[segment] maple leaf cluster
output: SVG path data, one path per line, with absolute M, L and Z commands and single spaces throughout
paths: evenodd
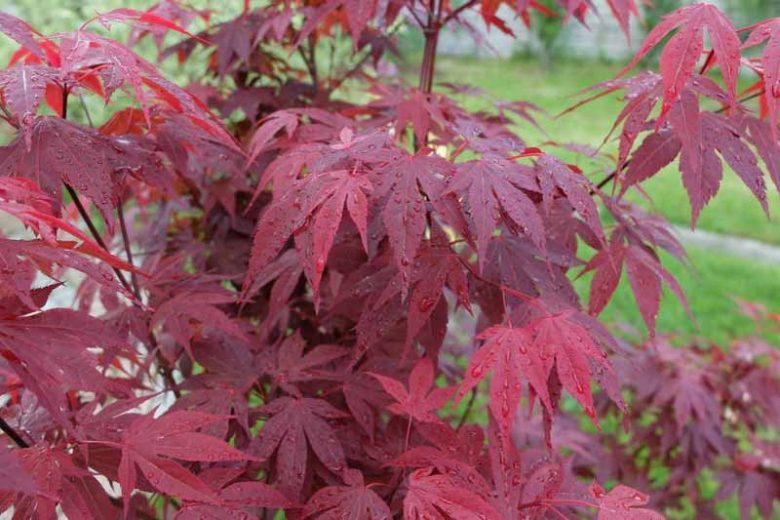
M 600 485 L 614 475 L 584 473 L 560 452 L 561 401 L 567 393 L 594 424 L 613 407 L 629 417 L 653 405 L 677 420 L 678 432 L 639 431 L 657 458 L 676 442 L 687 451 L 676 485 L 724 452 L 736 461 L 723 475 L 723 494 L 736 489 L 748 515 L 754 503 L 767 516 L 777 480 L 747 453 L 731 451 L 717 429 L 737 404 L 719 404 L 699 385 L 776 384 L 776 370 L 742 372 L 738 360 L 691 383 L 678 362 L 657 355 L 641 361 L 650 376 L 631 380 L 636 389 L 629 409 L 620 390 L 624 349 L 597 317 L 611 299 L 624 271 L 651 336 L 665 284 L 686 304 L 678 283 L 659 261 L 662 249 L 681 259 L 685 253 L 663 222 L 624 201 L 625 192 L 658 172 L 678 156 L 683 183 L 691 198 L 694 219 L 718 190 L 725 161 L 766 207 L 766 174 L 778 184 L 776 21 L 737 30 L 716 8 L 702 3 L 675 11 L 650 33 L 635 62 L 675 30 L 661 56 L 660 76 L 647 72 L 606 82 L 600 95 L 624 89 L 626 105 L 614 127 L 621 129 L 614 173 L 601 182 L 553 154 L 557 143 L 526 143 L 513 129 L 521 120 L 536 125 L 539 108 L 529 102 L 498 102 L 490 111 L 469 112 L 444 91 L 481 96 L 479 91 L 455 84 L 434 91 L 437 34 L 448 23 L 470 27 L 466 13 L 473 10 L 490 26 L 509 33 L 504 11 L 529 23 L 529 9 L 554 14 L 539 1 L 276 0 L 245 8 L 232 19 L 165 0 L 144 11 L 124 8 L 98 15 L 70 33 L 45 36 L 22 20 L 0 12 L 0 30 L 21 46 L 0 74 L 0 116 L 14 135 L 0 150 L 0 209 L 25 224 L 24 234 L 0 238 L 0 440 L 0 508 L 18 518 L 108 518 L 253 519 L 281 511 L 289 518 L 519 519 L 595 515 L 601 519 L 656 519 L 649 496 L 634 488 L 633 460 L 623 460 L 624 483 L 607 490 Z M 406 23 L 421 28 L 427 44 L 416 87 L 388 77 L 395 32 Z M 174 58 L 188 64 L 206 60 L 200 81 L 179 87 L 159 70 Z M 746 96 L 762 97 L 757 115 L 737 91 L 736 78 L 743 65 L 758 75 Z M 755 433 L 768 424 L 769 401 L 740 411 Z M 562 14 L 582 21 L 593 8 L 588 0 L 557 0 Z M 609 8 L 627 34 L 635 0 L 609 0 Z M 148 38 L 157 46 L 161 66 L 140 57 L 129 46 Z M 106 36 L 99 26 L 131 25 L 128 46 Z M 583 304 L 571 279 L 593 271 L 589 301 Z M 761 58 L 742 57 L 742 48 L 765 45 Z M 106 107 L 104 118 L 88 112 L 92 96 Z M 539 432 L 539 445 L 526 446 L 517 435 Z M 535 430 L 520 417 L 521 406 L 541 425 Z M 71 295 L 73 305 L 57 308 L 55 295 Z M 720 69 L 725 88 L 705 74 Z M 352 103 L 343 94 L 359 91 L 364 102 Z M 692 417 L 706 417 L 707 424 L 688 427 Z M 703 47 L 705 28 L 713 49 Z

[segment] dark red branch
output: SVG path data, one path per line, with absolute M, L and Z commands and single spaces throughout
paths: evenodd
M 13 429 L 4 419 L 0 417 L 0 430 L 13 440 L 16 445 L 20 448 L 26 448 L 30 445 L 24 440 L 20 434 Z

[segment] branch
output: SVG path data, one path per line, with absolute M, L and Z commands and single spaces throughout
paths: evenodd
M 127 259 L 129 264 L 133 265 L 133 258 L 129 236 L 125 220 L 123 206 L 120 202 L 117 207 L 118 216 L 123 243 Z M 134 294 L 139 301 L 141 301 L 141 292 L 135 272 L 131 271 L 130 275 Z
M 413 6 L 409 8 L 409 12 L 420 27 L 422 30 L 425 26 L 425 24 L 422 19 L 418 16 L 414 10 L 414 6 Z
M 0 430 L 13 440 L 16 445 L 20 448 L 28 448 L 30 445 L 23 439 L 21 435 L 8 424 L 4 419 L 0 417 Z
M 478 3 L 478 0 L 470 0 L 465 3 L 457 8 L 444 18 L 441 25 L 445 25 L 453 19 L 457 17 L 464 11 L 472 7 Z
M 66 190 L 73 201 L 81 217 L 86 224 L 91 234 L 100 247 L 109 252 L 107 245 L 102 238 L 88 212 L 80 200 L 74 188 L 67 183 L 63 182 Z M 123 272 L 116 267 L 111 267 L 120 282 L 129 292 L 134 293 L 133 289 L 125 277 Z
M 81 202 L 75 190 L 68 183 L 62 182 L 95 240 L 108 253 L 109 249 L 96 227 L 88 212 Z M 162 375 L 167 387 L 173 392 L 176 398 L 180 398 L 180 393 L 176 388 L 176 383 L 173 377 L 171 368 L 160 352 L 156 339 L 150 330 L 149 336 L 151 348 L 156 351 L 156 356 Z M 116 267 L 112 267 L 120 282 L 129 292 L 134 294 L 137 300 L 134 305 L 142 306 L 141 292 L 135 274 L 131 271 L 132 287 L 128 282 L 123 272 Z M 128 261 L 132 266 L 133 260 L 129 238 L 124 217 L 123 207 L 120 200 L 117 210 L 123 242 Z M 68 91 L 63 88 L 63 107 L 62 118 L 67 119 L 67 111 Z M 91 127 L 94 127 L 90 114 L 82 96 L 79 96 L 87 118 Z
M 302 58 L 309 74 L 315 91 L 319 91 L 319 83 L 317 66 L 316 61 L 316 57 L 315 44 L 312 36 L 307 39 L 308 42 L 309 50 L 308 56 L 302 44 L 297 49 Z
M 10 125 L 15 128 L 19 127 L 18 123 L 15 121 L 13 116 L 8 111 L 5 106 L 1 105 L 0 106 L 0 110 L 2 113 L 2 119 L 4 120 Z
M 469 418 L 475 402 L 477 393 L 476 388 L 472 388 L 470 397 L 465 409 L 459 420 L 455 430 L 460 430 Z

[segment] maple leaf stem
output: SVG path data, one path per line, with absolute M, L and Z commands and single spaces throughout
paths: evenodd
M 473 407 L 475 403 L 477 393 L 476 388 L 472 388 L 469 399 L 466 405 L 466 407 L 460 418 L 456 427 L 456 430 L 460 430 L 464 425 L 468 419 L 472 411 Z
M 123 206 L 121 203 L 117 205 L 117 210 L 121 233 L 126 256 L 129 264 L 133 265 L 133 257 L 124 213 Z M 137 278 L 135 273 L 131 271 L 130 276 L 134 294 L 139 301 L 141 301 L 141 293 Z
M 316 46 L 313 40 L 313 36 L 309 36 L 307 40 L 308 44 L 309 52 L 308 54 L 302 45 L 298 47 L 298 52 L 301 56 L 309 74 L 315 91 L 319 91 L 319 83 L 318 72 L 316 62 Z
M 172 370 L 167 361 L 163 356 L 159 348 L 159 345 L 153 332 L 150 329 L 148 333 L 150 345 L 155 352 L 155 358 L 159 366 L 159 369 L 165 383 L 165 385 L 174 395 L 177 399 L 181 397 L 181 394 L 174 379 Z
M 73 201 L 81 217 L 84 221 L 89 229 L 90 233 L 101 248 L 108 252 L 109 248 L 101 236 L 88 212 L 79 198 L 77 193 L 74 188 L 67 183 L 63 182 L 64 187 Z M 112 268 L 122 286 L 129 292 L 133 293 L 133 290 L 123 272 L 117 268 L 112 266 Z
M 100 247 L 106 251 L 110 252 L 105 242 L 99 232 L 88 212 L 80 200 L 76 191 L 69 183 L 63 182 L 64 187 L 73 201 L 81 217 L 84 221 L 93 237 Z M 123 273 L 116 267 L 111 267 L 120 282 L 129 292 L 133 292 L 131 287 Z M 63 87 L 62 104 L 62 119 L 67 119 L 68 112 L 67 110 L 68 104 L 69 90 Z
M 94 129 L 94 124 L 91 115 L 87 106 L 83 95 L 78 93 L 78 97 L 86 118 L 90 127 Z
M 124 247 L 128 263 L 133 264 L 133 258 L 132 254 L 124 216 L 124 211 L 121 203 L 117 205 L 117 210 Z M 94 128 L 94 123 L 87 105 L 82 94 L 78 94 L 79 100 L 90 128 Z M 141 293 L 135 272 L 131 272 L 130 275 L 132 286 L 132 291 L 139 303 L 141 301 Z M 67 113 L 65 108 L 67 100 L 67 95 L 63 99 L 63 119 Z M 124 274 L 120 271 L 113 269 L 121 280 Z M 77 199 L 74 191 L 71 195 L 74 199 L 74 203 Z M 95 232 L 92 232 L 96 239 L 98 238 Z M 101 244 L 103 248 L 107 250 L 105 244 Z M 129 290 L 126 284 L 122 284 Z M 98 239 L 98 244 L 102 243 Z M 77 204 L 77 208 L 80 202 L 80 200 Z M 87 222 L 88 226 L 91 224 Z
M 411 435 L 413 418 L 410 415 L 409 418 L 407 425 L 405 439 L 404 448 L 404 452 L 408 451 Z
M 20 448 L 27 448 L 30 446 L 16 430 L 12 427 L 0 416 L 0 429 L 4 433 Z

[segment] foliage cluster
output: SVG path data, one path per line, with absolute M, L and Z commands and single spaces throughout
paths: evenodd
M 632 420 L 644 458 L 674 467 L 660 505 L 684 496 L 698 504 L 692 472 L 731 456 L 732 464 L 722 464 L 724 494 L 736 489 L 747 515 L 753 504 L 769 516 L 778 485 L 770 427 L 777 424 L 777 403 L 757 389 L 776 384 L 777 357 L 767 348 L 691 351 L 625 349 L 597 319 L 625 273 L 651 336 L 664 285 L 686 304 L 677 282 L 658 259 L 662 249 L 682 259 L 683 250 L 662 222 L 626 202 L 624 196 L 678 157 L 694 220 L 718 191 L 726 163 L 766 207 L 767 176 L 780 185 L 778 130 L 780 18 L 739 31 L 711 4 L 688 5 L 664 17 L 620 76 L 595 87 L 596 97 L 623 91 L 626 105 L 614 127 L 620 143 L 613 173 L 600 180 L 555 156 L 556 142 L 526 143 L 510 129 L 518 118 L 537 125 L 535 104 L 498 101 L 491 111 L 469 112 L 443 92 L 480 93 L 453 83 L 433 90 L 439 30 L 473 9 L 495 30 L 510 31 L 497 10 L 505 4 L 529 24 L 531 11 L 549 12 L 536 0 L 273 0 L 217 23 L 210 13 L 165 0 L 145 11 L 122 8 L 94 17 L 69 34 L 43 35 L 19 18 L 0 12 L 0 30 L 21 46 L 0 74 L 2 118 L 16 134 L 0 151 L 0 209 L 26 224 L 28 236 L 0 238 L 0 389 L 4 396 L 0 427 L 14 446 L 0 450 L 0 510 L 13 509 L 13 518 L 144 518 L 209 519 L 294 518 L 521 519 L 597 514 L 601 520 L 662 518 L 646 506 L 642 463 L 621 442 L 601 444 L 612 471 L 581 469 L 570 453 L 578 444 L 556 438 L 562 395 L 568 393 L 595 425 L 616 412 Z M 414 88 L 391 79 L 385 58 L 402 23 L 420 26 L 426 42 L 418 83 Z M 161 58 L 206 64 L 202 82 L 182 88 L 130 49 L 142 39 L 155 42 Z M 72 112 L 89 96 L 99 96 L 111 110 L 110 118 L 73 121 Z M 670 33 L 660 57 L 660 73 L 626 74 Z M 556 0 L 564 17 L 584 21 L 591 9 L 588 0 Z M 71 272 L 76 300 L 71 308 L 47 305 Z M 608 0 L 611 11 L 627 33 L 635 0 Z M 471 419 L 482 381 L 490 393 L 486 428 Z M 570 278 L 593 271 L 589 302 L 581 303 Z M 95 28 L 119 22 L 133 27 L 127 45 Z M 650 371 L 629 379 L 630 407 L 618 382 L 626 363 Z M 736 91 L 740 68 L 755 72 L 756 82 L 746 93 Z M 347 86 L 366 90 L 359 104 L 335 95 Z M 539 416 L 537 430 L 518 413 L 521 404 Z M 720 427 L 734 416 L 744 429 L 728 436 Z M 742 49 L 760 46 L 760 57 L 743 57 Z M 537 431 L 533 447 L 519 437 Z M 758 114 L 746 105 L 759 98 Z M 589 156 L 594 150 L 566 145 Z

